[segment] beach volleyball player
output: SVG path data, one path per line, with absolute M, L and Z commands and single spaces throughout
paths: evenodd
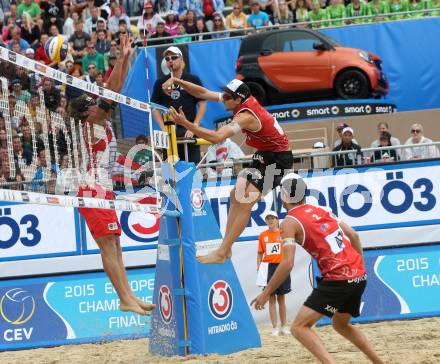
M 251 95 L 250 90 L 242 81 L 235 79 L 229 82 L 227 86 L 222 87 L 223 93 L 211 91 L 201 86 L 179 79 L 171 77 L 162 85 L 164 92 L 171 93 L 173 84 L 179 85 L 196 98 L 220 102 L 224 103 L 225 109 L 233 112 L 232 122 L 215 131 L 200 127 L 188 121 L 182 110 L 170 109 L 170 114 L 175 122 L 189 130 L 198 137 L 203 138 L 214 144 L 218 144 L 240 132 L 246 134 L 246 144 L 257 149 L 253 156 L 251 168 L 241 171 L 230 196 L 230 205 L 225 234 L 221 247 L 205 256 L 197 257 L 200 262 L 208 264 L 221 264 L 231 256 L 231 247 L 243 231 L 248 222 L 253 205 L 265 194 L 279 185 L 285 170 L 291 170 L 293 163 L 293 157 L 289 147 L 289 139 L 275 118 Z
M 328 210 L 321 207 L 305 203 L 306 184 L 300 176 L 291 172 L 284 177 L 281 182 L 281 196 L 283 205 L 288 211 L 286 217 L 281 224 L 281 235 L 284 251 L 283 259 L 263 292 L 250 303 L 258 310 L 263 309 L 270 296 L 285 279 L 293 268 L 296 244 L 301 245 L 316 261 L 322 276 L 317 279 L 317 285 L 301 307 L 291 327 L 292 334 L 322 363 L 335 363 L 334 359 L 329 354 L 320 338 L 312 328 L 319 319 L 325 315 L 331 318 L 333 327 L 336 331 L 355 345 L 374 363 L 383 363 L 361 330 L 350 324 L 350 318 L 360 316 L 361 298 L 367 283 L 367 277 L 363 257 L 362 248 L 358 234 L 349 226 L 341 221 Z
M 70 115 L 82 122 L 84 130 L 90 129 L 90 137 L 83 135 L 87 153 L 85 157 L 86 170 L 85 175 L 85 184 L 81 185 L 78 193 L 78 197 L 90 197 L 108 199 L 114 199 L 111 174 L 117 155 L 116 141 L 109 118 L 113 108 L 113 102 L 100 98 L 96 99 L 84 94 L 70 102 Z M 100 249 L 104 269 L 115 289 L 120 299 L 120 310 L 132 312 L 145 315 L 155 307 L 145 302 L 135 296 L 130 287 L 122 257 L 120 242 L 121 228 L 115 210 L 79 208 L 79 212 L 83 215 L 91 233 Z M 127 36 L 121 36 L 121 52 L 108 81 L 107 88 L 117 93 L 121 90 L 128 71 L 131 44 Z

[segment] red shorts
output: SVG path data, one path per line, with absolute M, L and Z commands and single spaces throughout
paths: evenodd
M 116 213 L 114 210 L 94 208 L 78 208 L 79 213 L 83 216 L 94 239 L 96 239 L 108 235 L 121 235 L 121 227 Z M 80 187 L 77 196 L 80 197 L 92 197 L 103 198 L 109 200 L 114 200 L 114 193 L 96 185 L 94 188 L 86 187 Z

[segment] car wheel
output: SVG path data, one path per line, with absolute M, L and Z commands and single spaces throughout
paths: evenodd
M 245 81 L 245 83 L 250 89 L 252 96 L 253 96 L 258 100 L 261 105 L 265 105 L 267 101 L 267 95 L 266 91 L 263 86 L 259 83 L 254 81 Z
M 352 99 L 369 98 L 371 94 L 369 81 L 363 72 L 356 70 L 348 70 L 339 75 L 335 83 L 335 91 L 338 97 L 345 99 Z

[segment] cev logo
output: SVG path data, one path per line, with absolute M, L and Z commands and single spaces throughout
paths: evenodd
M 232 290 L 230 286 L 227 282 L 222 280 L 217 280 L 219 281 L 214 282 L 210 288 L 208 295 L 208 305 L 211 313 L 216 319 L 223 320 L 227 318 L 231 312 L 233 307 L 233 295 Z
M 0 314 L 6 322 L 15 325 L 21 325 L 27 322 L 31 319 L 34 314 L 36 306 L 34 297 L 24 290 L 20 288 L 13 288 L 6 292 L 2 297 L 0 301 Z
M 159 233 L 160 225 L 160 217 L 158 214 L 148 213 L 142 213 L 125 211 L 121 213 L 120 219 L 120 223 L 123 231 L 129 238 L 138 242 L 144 242 L 144 243 L 157 241 Z
M 158 298 L 159 303 L 160 313 L 162 318 L 165 323 L 169 324 L 171 320 L 173 312 L 173 304 L 170 290 L 168 286 L 164 285 L 162 285 L 159 290 L 159 300 Z
M 204 198 L 201 190 L 197 188 L 195 189 L 193 189 L 191 193 L 190 200 L 192 205 L 195 210 L 200 210 L 203 208 L 204 202 Z

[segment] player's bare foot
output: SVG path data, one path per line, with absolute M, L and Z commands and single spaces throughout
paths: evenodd
M 200 263 L 205 264 L 223 264 L 228 258 L 227 254 L 222 253 L 220 250 L 216 250 L 206 255 L 197 257 L 197 259 Z
M 120 311 L 127 312 L 131 312 L 139 314 L 144 316 L 149 314 L 149 312 L 142 308 L 136 301 L 132 300 L 125 303 L 120 302 Z
M 157 306 L 154 304 L 147 303 L 136 297 L 135 299 L 139 306 L 143 309 L 147 311 L 151 311 Z

